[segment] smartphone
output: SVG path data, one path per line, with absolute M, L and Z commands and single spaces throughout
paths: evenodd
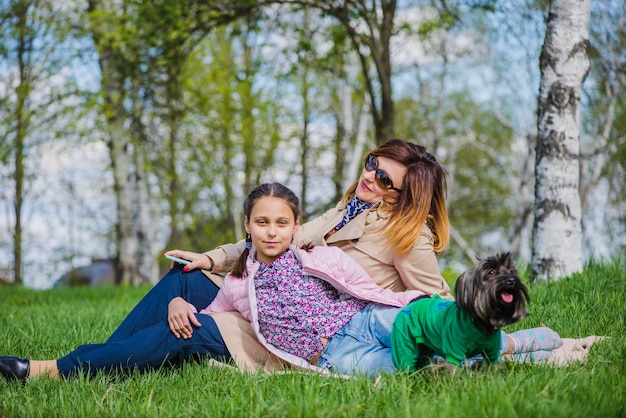
M 164 256 L 168 259 L 178 263 L 186 265 L 191 263 L 191 261 L 183 259 L 169 255 Z

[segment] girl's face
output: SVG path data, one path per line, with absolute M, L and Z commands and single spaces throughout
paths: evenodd
M 389 194 L 398 194 L 399 192 L 389 189 L 382 188 L 376 181 L 376 170 L 369 171 L 364 168 L 358 181 L 355 193 L 358 198 L 366 202 L 374 204 L 382 200 L 384 195 Z M 392 181 L 393 186 L 401 190 L 404 188 L 403 182 L 407 169 L 404 165 L 397 161 L 383 156 L 377 156 L 378 169 L 384 171 Z
M 253 244 L 257 251 L 257 259 L 262 262 L 268 264 L 272 262 L 286 251 L 292 241 L 292 239 L 299 226 L 299 221 L 296 221 L 292 210 L 284 199 L 276 197 L 262 197 L 255 202 L 250 213 L 250 218 L 245 220 L 245 229 L 251 236 Z

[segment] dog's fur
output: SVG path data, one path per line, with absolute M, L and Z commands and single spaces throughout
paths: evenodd
M 509 253 L 500 253 L 483 260 L 474 268 L 468 270 L 459 277 L 455 286 L 455 298 L 458 306 L 473 319 L 474 324 L 488 337 L 504 326 L 519 322 L 527 316 L 526 303 L 530 301 L 527 288 L 521 281 Z

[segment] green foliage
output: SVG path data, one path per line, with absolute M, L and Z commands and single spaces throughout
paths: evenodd
M 438 104 L 429 97 L 422 97 L 418 100 L 411 97 L 405 97 L 398 101 L 397 131 L 400 135 L 422 144 L 437 154 L 436 147 L 441 148 L 444 158 L 439 158 L 448 171 L 448 210 L 451 223 L 478 254 L 503 250 L 500 240 L 495 248 L 482 240 L 491 234 L 505 236 L 515 219 L 515 207 L 516 179 L 514 169 L 518 155 L 510 151 L 515 137 L 511 128 L 502 124 L 488 107 L 477 102 L 468 90 L 464 88 L 448 94 L 444 103 Z M 447 260 L 468 261 L 456 244 L 452 243 L 441 256 Z M 439 125 L 441 132 L 434 132 L 434 125 Z
M 435 375 L 422 371 L 412 375 L 398 374 L 377 379 L 356 378 L 348 380 L 296 373 L 283 375 L 243 374 L 233 369 L 209 367 L 207 363 L 188 363 L 182 367 L 150 373 L 121 376 L 97 375 L 89 380 L 79 378 L 62 381 L 43 379 L 30 381 L 24 386 L 0 382 L 0 415 L 11 417 L 86 417 L 209 416 L 318 417 L 322 416 L 369 417 L 427 416 L 448 417 L 504 416 L 531 417 L 617 417 L 626 415 L 626 331 L 626 270 L 623 263 L 591 261 L 582 274 L 547 284 L 529 283 L 532 315 L 520 324 L 510 327 L 509 331 L 547 324 L 565 337 L 578 338 L 590 335 L 605 335 L 611 338 L 593 346 L 587 362 L 563 367 L 549 367 L 542 365 L 516 364 L 481 372 L 464 372 L 454 375 Z M 37 291 L 14 287 L 0 289 L 0 355 L 11 354 L 39 359 L 56 357 L 65 354 L 81 343 L 104 341 L 149 288 L 89 288 Z
M 425 38 L 433 35 L 434 32 L 442 29 L 447 30 L 454 26 L 458 22 L 458 17 L 448 11 L 444 10 L 440 11 L 440 15 L 435 19 L 426 19 L 418 26 L 417 32 L 421 37 Z

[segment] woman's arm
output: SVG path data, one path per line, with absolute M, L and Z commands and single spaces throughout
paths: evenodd
M 221 245 L 212 250 L 203 253 L 203 255 L 211 260 L 213 264 L 211 271 L 214 272 L 220 272 L 224 273 L 230 271 L 233 265 L 245 249 L 245 240 L 241 240 L 234 244 L 230 243 Z
M 449 286 L 441 274 L 436 255 L 432 243 L 429 230 L 424 227 L 418 241 L 410 251 L 405 255 L 398 255 L 394 256 L 394 266 L 398 272 L 404 285 L 409 289 L 413 289 L 420 290 L 428 294 L 438 294 L 445 299 L 453 299 Z

